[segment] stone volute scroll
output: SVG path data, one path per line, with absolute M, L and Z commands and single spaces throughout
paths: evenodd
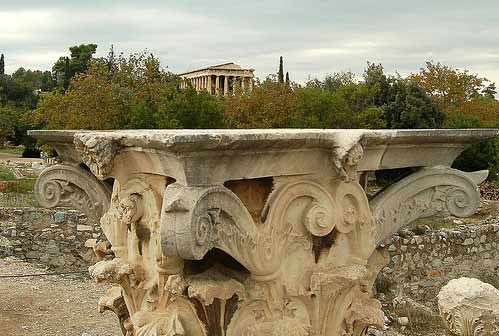
M 489 171 L 480 171 L 468 173 L 445 167 L 433 167 L 423 169 L 403 179 L 392 185 L 375 197 L 371 203 L 371 208 L 378 222 L 377 243 L 381 242 L 392 235 L 405 226 L 418 219 L 435 215 L 465 217 L 472 215 L 478 209 L 480 201 L 480 193 L 477 185 L 486 179 Z
M 58 164 L 44 170 L 39 176 L 34 187 L 35 195 L 39 204 L 44 207 L 48 208 L 61 207 L 72 207 L 80 210 L 93 220 L 98 221 L 109 207 L 111 195 L 111 188 L 105 183 L 98 180 L 89 172 L 83 168 L 62 164 Z
M 114 259 L 100 261 L 89 269 L 95 281 L 113 283 L 114 287 L 99 301 L 99 309 L 115 311 L 125 336 L 339 336 L 366 336 L 368 326 L 382 326 L 384 321 L 380 303 L 372 297 L 372 283 L 387 261 L 377 246 L 381 241 L 415 219 L 431 215 L 450 213 L 457 216 L 468 216 L 476 210 L 479 200 L 477 184 L 486 177 L 486 172 L 465 173 L 449 167 L 466 145 L 498 135 L 497 130 L 296 130 L 212 130 L 32 131 L 33 136 L 50 141 L 65 141 L 61 148 L 73 167 L 87 166 L 93 175 L 86 170 L 48 170 L 37 184 L 36 191 L 46 207 L 61 202 L 72 202 L 98 214 L 103 231 L 111 243 Z M 419 167 L 419 171 L 390 186 L 370 201 L 359 181 L 359 176 L 375 170 Z M 99 187 L 105 180 L 114 182 L 112 195 Z M 99 212 L 93 200 L 101 196 L 109 201 Z M 92 177 L 94 182 L 84 185 L 76 176 Z

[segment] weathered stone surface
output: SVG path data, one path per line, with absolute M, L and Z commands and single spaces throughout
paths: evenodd
M 63 165 L 55 165 L 46 169 L 39 175 L 35 185 L 35 194 L 40 205 L 48 208 L 61 207 L 70 207 L 78 209 L 97 222 L 109 206 L 109 202 L 111 193 L 110 186 L 97 180 L 94 176 L 87 171 L 77 166 Z M 55 223 L 64 222 L 65 212 L 57 212 L 54 216 Z
M 96 222 L 88 221 L 84 214 L 67 209 L 52 210 L 36 208 L 24 208 L 20 209 L 10 208 L 0 208 L 0 256 L 14 256 L 18 258 L 39 262 L 49 265 L 66 269 L 79 269 L 86 266 L 84 259 L 77 257 L 87 252 L 83 246 L 85 241 L 91 237 L 91 232 L 95 232 L 99 241 L 104 238 L 100 227 Z M 64 214 L 62 222 L 54 223 L 58 213 Z M 80 224 L 90 228 L 89 231 L 80 231 L 76 229 Z
M 62 211 L 58 211 L 54 213 L 54 221 L 55 223 L 59 223 L 64 222 L 66 215 L 66 213 Z
M 421 235 L 415 235 L 414 231 L 406 229 L 404 233 L 400 232 L 392 237 L 390 245 L 385 247 L 391 258 L 388 267 L 384 268 L 381 273 L 382 278 L 390 278 L 392 291 L 406 293 L 423 301 L 430 301 L 435 297 L 442 286 L 452 279 L 465 276 L 489 279 L 497 278 L 497 270 L 499 266 L 499 249 L 494 247 L 492 241 L 496 240 L 496 231 L 499 224 L 499 217 L 490 217 L 476 224 L 467 224 L 449 229 L 445 228 L 427 232 Z M 409 234 L 414 238 L 418 237 L 422 239 L 424 247 L 420 249 L 418 245 L 414 245 L 407 239 L 401 239 L 402 234 Z M 472 239 L 473 234 L 487 238 L 484 242 L 473 242 L 473 245 L 463 245 L 463 240 Z M 470 246 L 482 251 L 477 254 L 472 254 Z M 416 267 L 415 261 L 425 261 L 422 265 Z
M 499 290 L 491 285 L 472 278 L 458 278 L 450 281 L 447 285 L 443 287 L 438 295 L 438 304 L 441 316 L 449 330 L 457 335 L 470 336 L 495 336 L 499 335 Z
M 77 231 L 86 231 L 91 232 L 93 231 L 93 227 L 89 225 L 77 225 Z
M 32 134 L 53 144 L 71 162 L 88 168 L 100 180 L 115 181 L 110 203 L 100 221 L 116 259 L 99 261 L 90 271 L 95 280 L 117 283 L 122 289 L 113 289 L 102 299 L 101 308 L 116 312 L 126 335 L 155 336 L 178 335 L 199 336 L 204 335 L 251 336 L 364 335 L 370 325 L 383 326 L 384 320 L 380 302 L 371 297 L 371 288 L 375 277 L 385 264 L 386 256 L 376 249 L 377 244 L 411 221 L 431 214 L 467 216 L 478 207 L 477 183 L 486 176 L 486 172 L 464 173 L 449 168 L 453 160 L 468 144 L 497 134 L 497 130 L 395 130 L 379 131 L 357 130 L 131 130 L 127 131 L 37 131 Z M 359 180 L 362 172 L 403 167 L 425 167 L 376 197 L 370 204 Z M 425 241 L 418 236 L 411 245 L 414 268 L 422 268 L 426 262 L 423 258 Z M 82 204 L 95 208 L 95 204 L 86 202 Z

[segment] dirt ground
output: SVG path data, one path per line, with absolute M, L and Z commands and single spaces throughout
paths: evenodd
M 10 153 L 6 153 L 0 152 L 0 162 L 4 162 L 9 161 L 18 163 L 22 163 L 43 162 L 43 160 L 38 158 L 24 158 L 19 155 Z
M 31 274 L 45 272 L 45 269 L 14 259 L 8 258 L 0 260 L 0 336 L 37 336 L 41 335 L 60 336 L 121 336 L 118 320 L 112 312 L 99 313 L 97 307 L 98 298 L 104 294 L 109 286 L 94 283 L 85 275 L 48 276 L 20 278 L 1 278 L 2 275 L 17 274 Z

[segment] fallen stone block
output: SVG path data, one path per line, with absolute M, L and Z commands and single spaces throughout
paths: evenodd
M 458 279 L 453 279 L 445 286 L 441 290 L 438 295 L 438 305 L 440 313 L 445 325 L 452 333 L 462 336 L 495 336 L 499 335 L 499 290 L 492 286 L 477 279 L 463 277 Z

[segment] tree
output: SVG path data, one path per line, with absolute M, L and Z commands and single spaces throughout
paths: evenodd
M 159 128 L 186 128 L 190 129 L 203 128 L 224 128 L 224 107 L 220 100 L 205 91 L 197 93 L 191 86 L 186 89 L 178 90 L 170 97 L 166 97 L 160 105 L 155 115 L 156 122 Z
M 436 104 L 433 103 L 431 99 L 417 83 L 409 80 L 400 79 L 393 82 L 392 90 L 393 100 L 387 103 L 384 108 L 385 111 L 384 118 L 388 128 L 438 128 L 442 126 L 444 116 Z
M 460 105 L 455 107 L 451 114 L 448 115 L 446 123 L 446 127 L 451 127 L 455 122 L 455 120 L 461 118 L 461 116 L 465 116 L 470 119 L 477 119 L 482 127 L 496 127 L 499 123 L 499 101 L 488 95 L 478 95 Z
M 27 70 L 22 67 L 15 71 L 12 75 L 12 79 L 16 82 L 22 85 L 29 87 L 32 91 L 40 90 L 44 92 L 50 91 L 55 87 L 55 83 L 53 79 L 50 71 L 31 70 Z
M 108 70 L 109 72 L 113 72 L 114 70 L 113 68 L 115 64 L 115 57 L 114 46 L 115 45 L 111 44 L 110 51 L 109 51 L 107 60 Z
M 384 114 L 385 112 L 383 108 L 377 107 L 372 106 L 367 108 L 358 115 L 358 124 L 360 128 L 373 129 L 381 129 L 386 128 L 386 123 L 384 119 Z
M 292 111 L 291 126 L 299 128 L 334 128 L 334 119 L 341 111 L 336 110 L 339 106 L 335 103 L 333 96 L 329 92 L 316 88 L 297 88 L 294 93 L 295 97 Z
M 293 110 L 295 103 L 294 85 L 286 86 L 278 82 L 276 76 L 268 76 L 262 83 L 258 82 L 254 85 L 252 92 L 248 95 L 238 94 L 224 98 L 225 112 L 225 126 L 231 128 L 277 128 L 288 127 L 292 124 Z
M 12 139 L 15 134 L 15 128 L 19 118 L 19 109 L 13 106 L 9 105 L 1 106 L 0 104 L 0 147 L 5 142 Z
M 71 62 L 70 66 L 72 74 L 76 74 L 85 72 L 88 68 L 89 63 L 95 53 L 97 49 L 97 44 L 80 44 L 82 45 L 70 47 Z
M 286 72 L 286 77 L 285 81 L 286 85 L 289 85 L 290 83 L 289 72 Z
M 59 84 L 59 87 L 67 89 L 69 82 L 74 75 L 85 72 L 88 68 L 89 64 L 93 57 L 97 48 L 97 44 L 80 44 L 82 45 L 70 47 L 70 57 L 62 56 L 57 60 L 52 68 L 53 75 Z
M 283 82 L 284 84 L 284 77 L 283 62 L 283 58 L 284 57 L 280 56 L 279 68 L 278 73 L 278 82 L 282 84 Z
M 127 92 L 118 86 L 113 84 L 107 77 L 107 69 L 99 65 L 95 65 L 89 69 L 88 73 L 77 75 L 74 79 L 71 86 L 63 93 L 55 91 L 44 95 L 34 113 L 34 119 L 38 122 L 42 123 L 47 129 L 107 129 L 124 128 L 128 122 L 129 97 Z
M 355 74 L 349 71 L 345 72 L 339 72 L 327 75 L 323 81 L 317 79 L 311 80 L 306 83 L 306 87 L 318 87 L 324 90 L 331 92 L 335 92 L 339 88 L 343 86 L 353 85 L 356 84 L 355 78 Z
M 459 70 L 439 63 L 430 62 L 426 62 L 426 67 L 420 69 L 419 73 L 411 74 L 409 78 L 417 83 L 435 102 L 444 113 L 451 113 L 457 107 L 470 100 L 477 95 L 483 87 L 486 79 L 470 73 L 466 70 Z
M 382 64 L 376 64 L 368 62 L 366 70 L 364 72 L 364 80 L 367 87 L 369 89 L 370 101 L 371 104 L 377 106 L 382 106 L 386 104 L 389 100 L 390 88 L 391 83 L 389 78 L 385 75 L 384 70 Z
M 0 105 L 4 105 L 9 103 L 18 107 L 22 107 L 29 108 L 35 106 L 37 97 L 33 94 L 33 90 L 23 82 L 17 80 L 11 76 L 7 75 L 2 75 L 4 76 L 0 76 Z
M 5 73 L 5 63 L 4 54 L 1 54 L 0 57 L 0 75 L 4 75 Z
M 494 83 L 492 83 L 490 84 L 482 90 L 482 95 L 489 98 L 495 99 L 495 95 L 497 94 L 496 88 L 496 84 Z
M 131 128 L 158 128 L 158 119 L 165 108 L 172 105 L 166 100 L 177 99 L 183 99 L 183 95 L 177 95 L 178 87 L 178 77 L 161 68 L 159 60 L 152 55 L 145 52 L 131 55 L 127 58 L 121 54 L 115 57 L 92 59 L 86 72 L 75 75 L 64 94 L 59 91 L 44 95 L 33 115 L 34 119 L 44 124 L 49 128 L 77 129 L 81 128 L 98 129 Z M 196 100 L 188 100 L 186 104 L 191 104 L 190 108 L 180 104 L 184 112 L 189 109 L 195 113 L 196 109 L 206 110 L 207 100 L 202 103 Z M 200 121 L 206 125 L 210 122 L 198 118 L 194 122 Z M 213 116 L 213 128 L 217 119 Z M 193 125 L 185 120 L 186 124 Z
M 67 90 L 69 86 L 71 78 L 72 78 L 73 74 L 71 71 L 70 66 L 69 58 L 67 57 L 65 58 L 64 67 L 64 75 L 63 86 L 64 90 Z
M 474 171 L 486 169 L 490 170 L 489 178 L 496 178 L 499 171 L 499 142 L 497 138 L 484 140 L 469 147 L 454 161 L 453 166 L 454 168 L 465 171 Z M 478 128 L 483 127 L 483 125 L 479 118 L 459 112 L 453 115 L 446 126 L 450 128 Z

